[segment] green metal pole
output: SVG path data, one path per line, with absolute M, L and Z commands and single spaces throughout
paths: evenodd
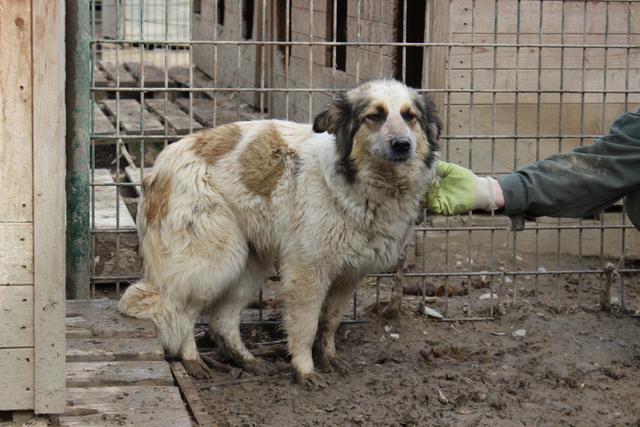
M 91 104 L 90 91 L 91 74 L 90 37 L 90 1 L 82 0 L 66 0 L 66 99 L 67 131 L 66 135 L 67 167 L 66 183 L 67 197 L 67 225 L 66 248 L 67 299 L 89 299 L 90 291 L 91 257 L 90 246 L 90 137 Z

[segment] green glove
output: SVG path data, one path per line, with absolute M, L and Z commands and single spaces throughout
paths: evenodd
M 489 177 L 479 177 L 466 168 L 450 163 L 438 161 L 436 168 L 437 178 L 428 190 L 426 195 L 427 207 L 432 212 L 442 215 L 456 215 L 463 214 L 475 209 L 490 210 L 496 209 L 494 184 L 495 180 Z

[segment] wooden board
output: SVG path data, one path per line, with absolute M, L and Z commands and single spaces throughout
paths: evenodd
M 520 33 L 525 34 L 537 34 L 541 29 L 545 33 L 561 34 L 563 18 L 565 34 L 582 35 L 586 25 L 587 33 L 604 34 L 606 27 L 607 9 L 609 21 L 608 30 L 609 34 L 626 34 L 629 11 L 627 2 L 605 2 L 594 0 L 560 1 L 553 1 L 545 2 L 543 9 L 540 0 L 530 1 L 525 1 L 520 4 L 507 0 L 497 1 L 497 33 L 513 33 L 518 29 L 517 12 L 520 7 Z M 453 0 L 451 4 L 451 10 L 456 12 L 452 15 L 452 31 L 464 33 L 487 33 L 494 32 L 495 20 L 494 0 Z M 631 32 L 637 34 L 640 30 L 640 16 L 633 12 L 632 5 Z M 540 27 L 540 13 L 542 9 L 542 28 Z M 472 25 L 475 14 L 475 29 Z M 564 19 L 562 15 L 564 9 Z
M 104 426 L 191 427 L 191 421 L 185 409 L 177 388 L 164 386 L 151 387 L 147 386 L 130 386 L 128 387 L 68 388 L 66 398 L 68 403 L 65 413 L 59 419 L 60 426 Z
M 207 98 L 194 98 L 191 103 L 188 98 L 178 98 L 175 103 L 188 114 L 192 108 L 193 113 L 193 117 L 206 127 L 214 127 L 213 113 L 214 109 L 214 101 Z M 257 118 L 255 115 L 252 115 L 241 109 L 238 115 L 234 105 L 233 110 L 223 108 L 219 100 L 216 109 L 216 115 L 215 126 L 219 126 L 224 124 L 242 120 L 253 120 Z
M 130 182 L 136 184 L 135 190 L 137 194 L 140 194 L 141 185 L 140 168 L 134 168 L 129 166 L 125 168 L 125 172 Z M 143 173 L 145 177 L 151 173 L 152 167 L 147 167 L 149 168 L 144 168 Z
M 449 0 L 433 0 L 430 5 L 428 36 L 431 43 L 447 43 L 449 34 Z M 431 89 L 445 89 L 447 76 L 446 74 L 448 47 L 435 47 L 427 50 L 427 55 L 425 55 L 426 67 L 423 68 L 428 70 L 427 76 L 427 87 Z M 444 107 L 445 93 L 435 93 L 432 95 L 438 111 L 443 111 Z
M 93 77 L 94 81 L 94 86 L 99 87 L 110 87 L 114 86 L 114 82 L 109 79 L 108 78 L 104 71 L 96 67 L 94 67 L 94 73 Z
M 95 223 L 91 226 L 97 230 L 114 229 L 118 227 L 121 229 L 131 229 L 136 227 L 133 219 L 122 198 L 116 196 L 117 186 L 94 186 L 92 192 L 92 209 L 95 208 Z M 96 169 L 94 173 L 93 184 L 113 184 L 114 181 L 108 169 Z
M 94 134 L 99 135 L 116 135 L 116 130 L 114 126 L 111 122 L 106 116 L 100 107 L 94 104 L 94 111 L 93 122 Z M 112 143 L 116 143 L 113 140 Z
M 140 62 L 125 62 L 124 66 L 138 82 L 138 86 L 142 87 L 141 74 L 144 67 L 144 87 L 165 87 L 165 74 L 161 69 L 151 64 L 145 64 L 143 68 Z M 167 77 L 168 83 L 172 81 Z
M 61 248 L 66 237 L 66 193 L 65 189 L 66 169 L 65 136 L 65 5 L 61 2 L 51 2 L 47 0 L 32 0 L 33 10 L 33 52 L 37 52 L 33 58 L 33 123 L 34 211 L 34 319 L 35 392 L 34 407 L 36 413 L 61 413 L 64 408 L 64 365 L 65 334 L 64 330 L 66 270 L 65 253 Z
M 193 384 L 191 378 L 184 368 L 182 362 L 171 362 L 171 371 L 175 377 L 184 398 L 199 426 L 212 426 L 217 424 L 208 412 L 208 408 L 201 400 L 197 390 Z
M 33 224 L 29 223 L 0 223 L 0 260 L 0 286 L 5 285 L 16 285 L 33 284 Z
M 119 125 L 125 134 L 136 135 L 143 133 L 146 135 L 161 135 L 165 133 L 165 128 L 146 108 L 142 108 L 139 102 L 133 99 L 120 99 L 119 102 L 116 100 L 106 100 L 102 101 L 107 113 L 113 117 L 114 123 L 118 124 L 116 117 L 119 119 Z
M 113 82 L 114 82 L 114 86 L 119 83 L 119 87 L 135 87 L 137 83 L 135 79 L 124 66 L 124 64 L 120 63 L 118 68 L 115 63 L 107 62 L 98 62 L 98 67 L 103 70 L 107 77 Z M 120 78 L 118 83 L 117 78 Z
M 83 300 L 67 301 L 66 308 L 66 338 L 89 338 L 94 337 L 109 338 L 113 337 L 134 338 L 151 338 L 156 336 L 156 331 L 153 323 L 149 320 L 138 319 L 124 316 L 116 311 L 117 301 L 109 299 Z
M 31 347 L 34 345 L 33 328 L 33 294 L 34 290 L 32 286 L 2 286 L 0 289 L 0 317 L 2 320 L 2 326 L 0 329 L 0 348 L 13 347 Z
M 169 77 L 172 79 L 181 87 L 206 88 L 214 88 L 214 81 L 210 78 L 200 70 L 196 68 L 193 69 L 193 74 L 191 77 L 189 67 L 181 66 L 174 66 L 168 69 Z M 210 93 L 205 92 L 209 97 Z
M 7 410 L 32 409 L 34 404 L 34 353 L 33 348 L 14 348 L 12 349 L 0 349 L 0 378 L 0 411 Z
M 173 103 L 167 100 L 161 99 L 145 99 L 145 104 L 150 111 L 156 114 L 165 125 L 167 125 L 171 134 L 188 134 L 194 132 L 203 128 L 203 127 L 198 121 L 190 119 L 189 115 Z
M 0 102 L 0 202 L 0 221 L 31 221 L 33 208 L 32 203 L 33 194 L 32 187 L 32 120 L 31 99 L 32 93 L 31 30 L 30 3 L 10 1 L 2 3 L 0 17 L 0 65 Z M 4 268 L 0 265 L 0 272 Z
M 66 345 L 66 362 L 93 362 L 116 361 L 164 361 L 164 352 L 157 338 L 104 338 L 100 337 L 90 338 L 67 338 Z
M 66 387 L 89 387 L 122 386 L 130 385 L 135 386 L 174 386 L 174 381 L 168 363 L 164 361 L 120 361 L 116 362 L 84 362 L 68 363 L 66 371 Z

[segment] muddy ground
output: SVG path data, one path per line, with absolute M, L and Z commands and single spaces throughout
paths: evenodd
M 496 309 L 498 319 L 491 321 L 465 322 L 439 322 L 416 313 L 420 297 L 405 297 L 401 315 L 396 319 L 389 320 L 364 308 L 374 302 L 375 289 L 371 285 L 359 291 L 361 319 L 367 322 L 342 326 L 338 335 L 338 351 L 351 367 L 351 375 L 325 374 L 330 387 L 314 392 L 304 391 L 291 382 L 286 357 L 279 356 L 268 359 L 282 367 L 281 373 L 268 377 L 255 377 L 247 373 L 215 371 L 213 380 L 195 381 L 199 392 L 220 424 L 249 426 L 330 425 L 436 425 L 440 426 L 595 425 L 640 425 L 640 320 L 614 307 L 614 313 L 605 313 L 598 309 L 599 280 L 589 276 L 582 281 L 581 309 L 578 304 L 577 284 L 571 279 L 547 277 L 539 280 L 535 295 L 532 278 L 517 283 L 518 301 L 512 302 L 513 289 L 503 290 L 504 298 Z M 449 299 L 450 315 L 464 315 L 465 303 L 475 305 L 478 311 L 484 311 L 489 300 L 478 300 L 489 290 L 480 285 L 468 288 L 469 294 Z M 265 341 L 276 342 L 267 345 L 277 349 L 283 338 L 276 329 L 249 327 L 244 334 L 250 346 L 260 349 Z M 625 300 L 632 313 L 640 307 L 640 277 L 626 278 Z M 444 311 L 444 298 L 430 299 L 429 307 Z M 390 285 L 381 285 L 381 301 L 388 297 Z M 201 338 L 201 346 L 207 347 L 206 339 Z

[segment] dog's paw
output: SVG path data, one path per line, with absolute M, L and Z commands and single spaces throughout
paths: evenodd
M 209 367 L 199 358 L 194 360 L 182 360 L 183 365 L 188 374 L 195 378 L 200 379 L 211 379 L 212 375 Z
M 350 367 L 343 359 L 336 356 L 325 356 L 321 358 L 319 365 L 322 372 L 327 373 L 336 372 L 343 376 L 349 375 L 351 371 Z
M 243 370 L 255 375 L 259 375 L 263 376 L 276 374 L 278 370 L 277 366 L 263 359 L 256 358 L 252 360 L 241 363 Z
M 304 389 L 308 391 L 317 391 L 327 387 L 327 383 L 321 374 L 317 372 L 313 372 L 305 374 L 300 373 L 295 370 L 295 381 L 297 385 Z

